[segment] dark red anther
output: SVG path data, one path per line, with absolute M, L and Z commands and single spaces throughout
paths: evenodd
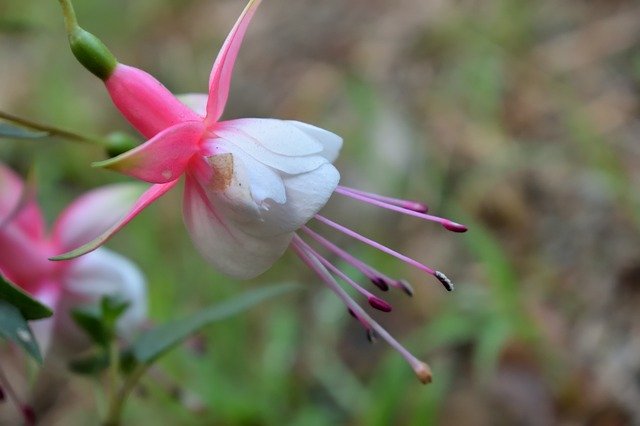
M 389 290 L 389 286 L 385 279 L 381 277 L 373 277 L 370 281 L 382 291 L 387 291 Z
M 0 387 L 0 402 L 1 402 L 5 401 L 6 397 L 5 393 L 2 387 Z
M 36 423 L 36 417 L 35 412 L 32 407 L 28 406 L 29 405 L 25 405 L 21 407 L 21 408 L 24 419 L 27 426 L 34 426 Z
M 441 225 L 448 230 L 453 232 L 462 233 L 466 232 L 469 229 L 464 225 L 448 220 L 444 220 Z
M 376 309 L 385 312 L 390 312 L 392 309 L 391 305 L 383 300 L 374 296 L 368 298 L 368 301 L 371 306 Z
M 348 312 L 353 318 L 358 319 L 358 318 L 354 311 L 350 308 L 348 308 Z

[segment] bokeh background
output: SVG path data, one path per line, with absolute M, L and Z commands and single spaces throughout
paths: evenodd
M 423 387 L 400 357 L 382 342 L 372 345 L 336 298 L 290 253 L 265 275 L 249 282 L 235 282 L 211 270 L 195 252 L 181 222 L 181 190 L 175 190 L 146 211 L 108 245 L 138 262 L 149 279 L 151 319 L 159 324 L 263 284 L 286 281 L 299 282 L 302 289 L 209 329 L 194 341 L 166 356 L 127 407 L 126 424 L 315 425 L 628 425 L 640 423 L 640 199 L 640 155 L 638 109 L 640 74 L 640 3 L 630 0 L 266 0 L 258 11 L 239 57 L 226 117 L 278 117 L 309 122 L 343 135 L 346 144 L 338 163 L 344 185 L 428 202 L 432 211 L 469 224 L 468 234 L 451 234 L 438 226 L 334 197 L 327 209 L 332 217 L 446 273 L 457 283 L 456 292 L 446 293 L 431 279 L 391 258 L 334 234 L 329 235 L 383 271 L 409 279 L 417 290 L 413 299 L 393 292 L 389 297 L 395 311 L 375 316 L 418 356 L 433 365 L 434 383 Z M 135 134 L 111 104 L 100 82 L 77 64 L 68 49 L 57 1 L 0 0 L 0 110 L 83 133 L 102 135 L 119 129 Z M 203 92 L 214 56 L 245 2 L 241 0 L 77 0 L 79 23 L 103 39 L 121 61 L 150 71 L 175 93 Z M 105 155 L 100 149 L 49 138 L 40 142 L 0 140 L 1 160 L 24 173 L 34 162 L 38 172 L 39 198 L 51 220 L 78 193 L 123 178 L 88 166 Z M 47 380 L 38 380 L 34 399 L 45 424 L 94 424 L 100 405 L 93 391 L 95 383 L 49 367 Z

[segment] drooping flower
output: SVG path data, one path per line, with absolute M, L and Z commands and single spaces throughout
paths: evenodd
M 89 241 L 112 224 L 112 213 L 123 212 L 140 193 L 140 185 L 132 184 L 113 185 L 94 190 L 77 199 L 57 219 L 50 234 L 45 231 L 44 221 L 31 189 L 11 170 L 0 163 L 0 271 L 3 275 L 40 301 L 53 309 L 54 317 L 33 323 L 35 333 L 44 352 L 48 348 L 52 335 L 71 336 L 69 311 L 74 308 L 95 303 L 105 296 L 115 297 L 130 304 L 117 324 L 119 336 L 126 337 L 139 327 L 146 316 L 146 285 L 143 275 L 135 265 L 127 259 L 105 248 L 101 248 L 84 257 L 66 262 L 51 262 L 48 257 Z
M 126 119 L 149 140 L 142 145 L 117 157 L 97 164 L 153 184 L 140 198 L 110 229 L 89 243 L 54 259 L 69 259 L 89 252 L 100 246 L 150 204 L 173 187 L 182 175 L 186 177 L 183 206 L 184 221 L 197 249 L 206 260 L 220 271 L 235 278 L 252 278 L 267 270 L 289 246 L 345 301 L 352 315 L 360 321 L 371 336 L 375 332 L 403 353 L 423 382 L 431 380 L 428 368 L 405 350 L 361 309 L 334 280 L 333 273 L 367 298 L 371 306 L 382 311 L 391 311 L 390 305 L 350 279 L 317 252 L 300 237 L 304 234 L 360 271 L 382 290 L 395 286 L 411 294 L 410 286 L 405 281 L 392 279 L 352 256 L 306 226 L 307 222 L 313 219 L 398 258 L 435 277 L 450 291 L 454 287 L 445 275 L 342 226 L 318 213 L 334 192 L 356 200 L 442 224 L 447 230 L 466 232 L 465 226 L 429 214 L 424 204 L 381 196 L 337 185 L 341 176 L 332 164 L 341 149 L 343 139 L 328 131 L 302 122 L 270 119 L 240 119 L 220 121 L 229 93 L 233 68 L 243 37 L 261 0 L 251 0 L 226 39 L 214 63 L 210 76 L 208 94 L 175 97 L 160 83 L 144 71 L 118 63 L 99 41 L 78 27 L 70 35 L 72 50 L 82 64 L 103 80 L 114 103 Z M 100 47 L 89 56 L 84 39 Z

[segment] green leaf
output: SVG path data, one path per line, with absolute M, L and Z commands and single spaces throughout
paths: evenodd
M 51 309 L 39 302 L 0 275 L 0 301 L 4 301 L 18 309 L 25 320 L 36 320 L 49 317 L 54 314 Z
M 39 363 L 42 363 L 42 356 L 34 336 L 25 318 L 20 310 L 6 301 L 0 300 L 0 335 L 20 346 Z
M 100 300 L 99 304 L 77 309 L 71 311 L 71 316 L 74 321 L 91 339 L 95 343 L 105 348 L 107 348 L 114 337 L 116 333 L 116 324 L 119 317 L 125 312 L 129 305 L 129 303 L 113 297 L 105 296 Z
M 35 131 L 31 130 L 5 122 L 0 122 L 0 138 L 30 139 L 38 139 L 43 138 L 49 136 L 49 132 L 39 131 Z
M 90 308 L 75 309 L 71 311 L 71 316 L 76 325 L 82 329 L 90 338 L 95 343 L 103 347 L 107 347 L 109 344 L 111 335 L 103 320 L 101 312 L 94 307 Z
M 131 351 L 137 362 L 150 364 L 173 347 L 177 345 L 202 328 L 214 322 L 219 321 L 240 313 L 267 299 L 280 295 L 298 286 L 290 284 L 283 284 L 249 291 L 238 297 L 207 308 L 189 317 L 170 322 L 143 333 L 131 346 Z

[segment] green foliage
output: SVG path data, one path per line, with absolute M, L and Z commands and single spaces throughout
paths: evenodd
M 3 300 L 0 300 L 0 335 L 18 345 L 35 360 L 40 363 L 42 362 L 42 356 L 40 350 L 33 334 L 20 310 L 16 307 Z
M 13 284 L 0 274 L 0 301 L 3 301 L 12 306 L 16 307 L 25 320 L 36 320 L 46 318 L 53 315 L 51 309 L 34 299 L 29 295 Z
M 130 350 L 137 361 L 145 364 L 149 364 L 202 328 L 215 322 L 223 320 L 245 311 L 251 307 L 266 300 L 283 294 L 295 288 L 292 284 L 282 284 L 254 290 L 245 293 L 238 297 L 220 304 L 216 304 L 204 309 L 189 317 L 159 326 L 142 334 L 132 345 Z

